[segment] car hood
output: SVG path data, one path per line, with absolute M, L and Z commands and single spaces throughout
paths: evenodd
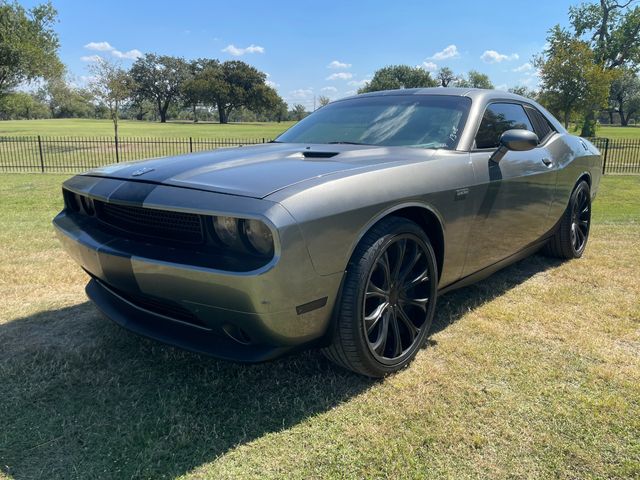
M 256 198 L 263 198 L 284 188 L 308 180 L 352 170 L 357 171 L 365 169 L 380 168 L 417 156 L 422 160 L 433 155 L 433 151 L 409 148 L 345 145 L 269 143 L 255 146 L 228 148 L 177 156 L 110 165 L 88 171 L 84 175 L 122 179 L 175 186 Z

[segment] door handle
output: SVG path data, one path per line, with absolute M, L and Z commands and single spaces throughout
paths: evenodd
M 542 162 L 547 166 L 550 166 L 552 164 L 552 160 L 548 158 L 544 157 L 546 158 L 542 158 Z

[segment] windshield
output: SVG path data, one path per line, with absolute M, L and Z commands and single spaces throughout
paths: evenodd
M 331 103 L 319 109 L 279 136 L 275 141 L 290 143 L 318 143 L 323 144 L 342 143 L 384 146 L 396 146 L 455 149 L 462 131 L 471 103 L 470 99 L 466 97 L 438 95 L 388 95 L 382 96 L 362 97 Z

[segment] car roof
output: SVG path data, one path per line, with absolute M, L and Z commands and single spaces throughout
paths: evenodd
M 448 87 L 431 87 L 429 88 L 422 88 L 400 89 L 377 91 L 355 95 L 341 99 L 342 100 L 346 99 L 367 97 L 376 96 L 399 95 L 435 95 L 458 96 L 463 96 L 468 97 L 474 100 L 511 99 L 515 100 L 531 102 L 531 100 L 522 96 L 508 92 L 499 90 L 491 89 Z

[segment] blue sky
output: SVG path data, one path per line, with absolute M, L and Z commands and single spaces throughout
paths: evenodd
M 548 29 L 558 23 L 567 25 L 568 7 L 578 1 L 540 0 L 536 2 L 464 0 L 439 2 L 423 1 L 340 1 L 326 0 L 322 2 L 290 1 L 191 1 L 169 2 L 141 0 L 119 1 L 91 1 L 52 0 L 59 13 L 60 55 L 77 84 L 88 76 L 87 66 L 95 54 L 117 59 L 127 68 L 140 52 L 153 52 L 192 58 L 203 57 L 244 60 L 269 74 L 269 80 L 289 104 L 300 103 L 311 108 L 314 95 L 326 95 L 333 99 L 352 94 L 376 69 L 389 64 L 420 65 L 430 70 L 446 65 L 459 74 L 474 69 L 487 73 L 498 87 L 505 88 L 517 85 L 536 86 L 537 78 L 529 63 L 532 56 L 542 50 Z M 35 5 L 38 1 L 22 1 L 25 6 Z

